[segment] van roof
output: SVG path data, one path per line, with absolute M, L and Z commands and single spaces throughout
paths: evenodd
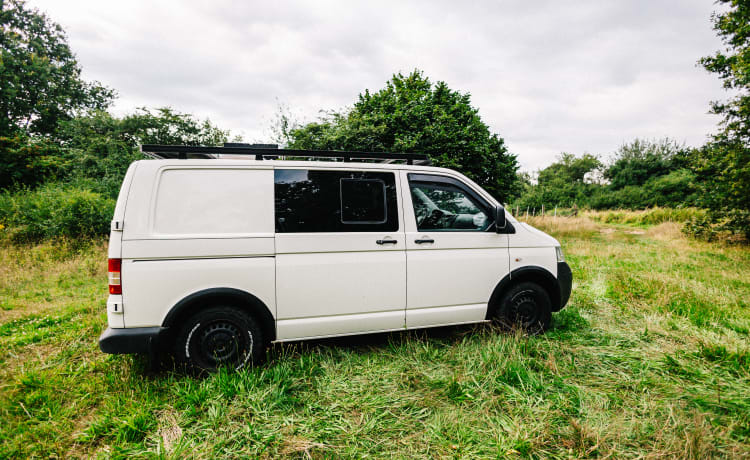
M 262 169 L 288 168 L 325 169 L 337 168 L 344 169 L 373 169 L 429 171 L 449 173 L 455 175 L 456 171 L 450 169 L 419 164 L 411 165 L 400 163 L 349 162 L 343 161 L 266 160 L 257 160 L 245 157 L 235 158 L 222 158 L 208 159 L 202 158 L 174 159 L 176 158 L 139 160 L 139 162 L 154 163 L 170 166 L 227 167 L 231 168 L 253 166 Z
M 370 162 L 374 161 L 388 164 L 403 161 L 410 165 L 414 164 L 431 165 L 429 158 L 426 154 L 418 153 L 399 153 L 329 150 L 280 149 L 274 144 L 250 144 L 226 143 L 222 146 L 202 146 L 145 144 L 141 146 L 141 151 L 148 156 L 159 159 L 175 158 L 180 159 L 196 158 L 201 159 L 225 159 L 254 158 L 258 160 L 285 158 L 328 159 L 339 159 L 345 162 Z

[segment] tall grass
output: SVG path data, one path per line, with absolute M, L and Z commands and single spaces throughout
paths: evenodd
M 650 209 L 631 211 L 633 210 L 593 211 L 585 211 L 584 215 L 596 221 L 607 224 L 620 224 L 644 226 L 657 225 L 666 222 L 671 222 L 684 223 L 692 219 L 706 216 L 706 211 L 698 208 L 671 208 L 655 207 Z
M 236 373 L 223 371 L 200 379 L 169 368 L 152 374 L 140 357 L 102 355 L 97 349 L 96 338 L 105 326 L 106 259 L 104 242 L 74 244 L 65 241 L 28 245 L 0 245 L 0 441 L 0 458 L 34 457 L 138 457 L 447 458 L 747 458 L 750 454 L 750 248 L 689 241 L 668 222 L 643 231 L 601 224 L 589 218 L 544 219 L 533 222 L 560 240 L 575 277 L 570 305 L 554 316 L 550 332 L 538 338 L 504 333 L 487 326 L 457 327 L 272 346 L 266 364 Z

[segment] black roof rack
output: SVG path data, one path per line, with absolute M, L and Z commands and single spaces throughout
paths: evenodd
M 432 164 L 426 154 L 410 153 L 396 153 L 374 152 L 280 149 L 274 144 L 255 144 L 225 143 L 224 146 L 199 146 L 143 144 L 140 150 L 149 157 L 162 159 L 171 158 L 184 159 L 191 158 L 212 159 L 225 158 L 235 156 L 254 156 L 256 160 L 284 158 L 311 158 L 340 159 L 344 161 L 371 160 L 378 160 L 389 163 L 397 161 L 405 161 L 409 164 L 422 164 L 427 165 Z

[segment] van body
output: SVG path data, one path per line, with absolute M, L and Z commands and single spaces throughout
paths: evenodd
M 198 367 L 210 369 L 225 363 L 238 367 L 259 358 L 268 343 L 499 320 L 508 324 L 518 321 L 534 333 L 547 328 L 551 312 L 561 310 L 570 296 L 572 277 L 556 239 L 511 217 L 489 193 L 457 171 L 427 166 L 375 163 L 233 159 L 168 159 L 135 161 L 127 171 L 116 205 L 109 242 L 110 293 L 107 303 L 108 326 L 98 342 L 105 353 L 143 353 L 167 348 Z

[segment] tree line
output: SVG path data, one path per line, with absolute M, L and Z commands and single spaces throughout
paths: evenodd
M 525 207 L 567 206 L 640 209 L 652 206 L 696 206 L 708 209 L 710 217 L 700 224 L 750 236 L 750 140 L 748 136 L 750 72 L 750 0 L 721 0 L 730 7 L 711 18 L 715 29 L 726 45 L 725 49 L 699 61 L 706 69 L 717 74 L 736 97 L 712 104 L 712 111 L 724 117 L 717 131 L 703 147 L 689 148 L 667 138 L 654 140 L 637 139 L 620 147 L 609 159 L 598 155 L 561 153 L 554 163 L 534 174 L 520 173 L 517 158 L 481 118 L 468 93 L 451 90 L 445 82 L 433 82 L 419 70 L 406 74 L 396 73 L 380 91 L 363 91 L 349 109 L 327 112 L 311 123 L 297 123 L 282 112 L 274 128 L 279 142 L 289 148 L 325 149 L 427 153 L 435 165 L 460 170 L 503 202 Z M 131 161 L 142 158 L 137 146 L 143 143 L 220 145 L 232 137 L 230 133 L 205 120 L 167 108 L 142 108 L 120 118 L 109 113 L 117 92 L 97 82 L 83 81 L 80 68 L 63 29 L 48 17 L 19 0 L 0 2 L 1 41 L 0 84 L 0 228 L 13 238 L 30 240 L 56 236 L 78 236 L 105 233 L 123 175 Z
M 608 161 L 587 152 L 579 156 L 568 153 L 561 153 L 555 162 L 534 174 L 521 174 L 522 191 L 512 203 L 523 208 L 560 207 L 582 207 L 594 209 L 642 209 L 652 207 L 690 207 L 700 205 L 697 184 L 697 175 L 691 167 L 695 151 L 668 138 L 654 140 L 636 139 L 621 146 Z

